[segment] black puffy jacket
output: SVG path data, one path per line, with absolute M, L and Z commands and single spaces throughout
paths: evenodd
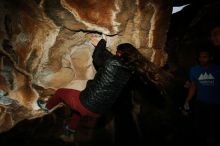
M 117 99 L 122 90 L 128 81 L 131 75 L 130 71 L 129 70 L 124 64 L 120 58 L 111 54 L 106 48 L 106 44 L 105 40 L 102 39 L 97 45 L 94 51 L 93 56 L 93 62 L 96 67 L 98 70 L 93 80 L 89 80 L 87 83 L 86 87 L 82 92 L 81 90 L 80 99 L 81 103 L 89 110 L 96 113 L 103 113 L 109 110 L 110 109 Z

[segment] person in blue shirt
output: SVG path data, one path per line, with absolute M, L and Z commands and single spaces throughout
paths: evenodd
M 220 66 L 212 63 L 212 56 L 211 52 L 207 49 L 203 49 L 199 51 L 198 56 L 199 65 L 193 66 L 190 70 L 190 76 L 191 84 L 189 90 L 188 95 L 185 102 L 184 108 L 187 110 L 189 109 L 189 104 L 193 97 L 195 96 L 194 114 L 194 125 L 196 137 L 196 142 L 198 142 L 203 145 L 218 145 L 219 136 L 220 130 L 220 122 L 219 118 L 220 114 Z

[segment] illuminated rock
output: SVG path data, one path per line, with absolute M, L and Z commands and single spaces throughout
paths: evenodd
M 84 89 L 87 80 L 93 78 L 96 72 L 93 66 L 91 56 L 93 52 L 94 48 L 89 39 L 93 36 L 99 37 L 104 34 L 107 40 L 107 46 L 112 53 L 115 53 L 115 48 L 118 44 L 128 42 L 134 44 L 139 50 L 144 55 L 158 66 L 163 66 L 166 61 L 167 57 L 164 49 L 171 11 L 171 5 L 168 1 L 160 0 L 103 0 L 101 1 L 95 0 L 18 0 L 4 0 L 0 2 L 1 14 L 0 20 L 1 24 L 0 29 L 0 39 L 2 44 L 7 43 L 0 47 L 1 67 L 1 78 L 0 89 L 11 99 L 19 102 L 14 108 L 13 104 L 7 105 L 0 104 L 0 132 L 7 131 L 21 121 L 27 119 L 43 116 L 44 114 L 36 105 L 36 101 L 40 96 L 40 90 L 36 88 L 33 84 L 47 88 L 52 88 L 56 89 L 61 87 L 72 88 L 80 90 Z

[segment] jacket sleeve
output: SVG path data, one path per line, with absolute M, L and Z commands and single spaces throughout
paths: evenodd
M 96 46 L 92 56 L 93 60 L 93 64 L 94 64 L 96 71 L 99 67 L 103 66 L 103 65 L 108 58 L 112 56 L 113 56 L 106 48 L 106 41 L 103 39 L 102 39 L 98 42 L 97 46 Z

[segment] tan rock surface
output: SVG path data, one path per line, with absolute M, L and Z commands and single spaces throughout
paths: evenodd
M 90 42 L 90 38 L 95 35 L 99 38 L 102 33 L 106 36 L 108 49 L 114 53 L 117 45 L 121 43 L 128 42 L 133 44 L 148 58 L 158 66 L 162 66 L 166 61 L 167 56 L 164 49 L 171 11 L 171 5 L 168 1 L 160 0 L 104 0 L 100 1 L 96 0 L 41 0 L 37 1 L 31 0 L 4 0 L 0 2 L 0 40 L 3 44 L 4 40 L 8 40 L 12 47 L 6 47 L 0 46 L 0 58 L 1 64 L 0 88 L 1 92 L 8 93 L 8 97 L 19 102 L 16 106 L 11 104 L 6 106 L 0 104 L 0 133 L 9 130 L 19 122 L 23 120 L 37 117 L 45 115 L 42 111 L 38 111 L 36 104 L 36 100 L 40 97 L 39 90 L 31 86 L 34 84 L 47 88 L 52 88 L 56 89 L 62 87 L 79 89 L 83 90 L 88 79 L 92 79 L 96 72 L 93 66 L 91 56 L 94 49 Z

